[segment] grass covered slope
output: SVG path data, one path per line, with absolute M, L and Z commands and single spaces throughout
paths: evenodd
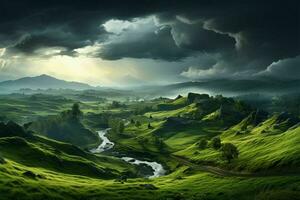
M 300 128 L 296 118 L 293 117 L 286 114 L 276 114 L 265 120 L 262 112 L 259 117 L 257 113 L 251 113 L 249 116 L 236 125 L 225 131 L 221 135 L 221 143 L 231 143 L 235 145 L 239 152 L 239 157 L 229 164 L 222 157 L 222 152 L 218 149 L 213 148 L 209 143 L 207 147 L 203 149 L 196 143 L 183 150 L 176 152 L 176 155 L 184 157 L 196 163 L 209 163 L 214 165 L 218 165 L 240 171 L 261 172 L 272 172 L 270 171 L 281 173 L 296 172 L 300 170 L 299 165 L 300 167 Z
M 240 150 L 240 155 L 238 161 L 239 168 L 253 171 L 254 170 L 278 170 L 282 169 L 286 171 L 299 171 L 300 161 L 300 132 L 299 119 L 286 113 L 279 114 L 276 114 L 267 119 L 255 126 L 248 126 L 246 129 L 242 127 L 237 133 L 232 133 L 232 129 L 227 131 L 222 135 L 223 140 L 235 143 Z M 246 130 L 246 133 L 240 133 Z
M 226 169 L 251 172 L 274 172 L 279 173 L 283 170 L 290 173 L 295 172 L 299 169 L 299 142 L 300 136 L 299 119 L 287 113 L 275 114 L 270 116 L 264 111 L 253 109 L 242 102 L 220 96 L 214 97 L 209 97 L 192 93 L 185 97 L 178 97 L 173 100 L 167 100 L 163 103 L 159 103 L 155 111 L 147 112 L 142 116 L 133 119 L 141 121 L 140 127 L 133 124 L 128 125 L 122 134 L 116 135 L 112 138 L 116 142 L 128 147 L 142 151 L 157 153 L 161 152 L 155 145 L 154 139 L 165 147 L 165 152 L 179 156 L 198 164 L 211 165 L 217 165 Z M 230 163 L 223 157 L 221 148 L 224 143 L 231 143 L 237 147 L 239 153 L 237 158 Z M 217 149 L 212 147 L 212 138 L 219 135 L 221 139 L 221 146 Z M 203 139 L 207 143 L 204 148 L 199 145 Z
M 208 173 L 194 172 L 185 167 L 179 168 L 176 172 L 164 177 L 153 179 L 130 179 L 123 184 L 112 180 L 103 180 L 80 176 L 74 176 L 55 172 L 51 172 L 43 169 L 32 168 L 8 161 L 4 164 L 0 164 L 0 191 L 1 195 L 0 199 L 21 199 L 25 200 L 50 199 L 78 200 L 82 199 L 109 200 L 138 200 L 142 199 L 151 200 L 165 200 L 169 199 L 174 200 L 180 199 L 187 200 L 212 199 L 213 200 L 230 200 L 234 199 L 245 200 L 253 199 L 260 200 L 272 200 L 291 199 L 295 200 L 299 199 L 299 191 L 300 177 L 255 177 L 251 178 L 235 177 L 225 177 L 213 175 Z M 40 176 L 35 177 L 28 175 L 26 171 L 31 171 Z
M 300 151 L 299 147 L 300 143 L 300 127 L 292 129 L 278 135 L 260 135 L 250 136 L 242 139 L 238 139 L 234 142 L 237 146 L 241 152 L 237 162 L 240 169 L 244 169 L 252 171 L 256 170 L 279 170 L 281 169 L 285 171 L 291 170 L 292 171 L 300 171 Z M 224 140 L 226 141 L 226 137 Z
M 152 128 L 151 133 L 162 139 L 165 144 L 171 148 L 170 151 L 178 151 L 188 147 L 202 138 L 210 138 L 221 133 L 225 129 L 237 123 L 249 114 L 252 110 L 250 107 L 239 101 L 236 101 L 230 98 L 226 98 L 221 96 L 211 97 L 207 95 L 196 94 L 194 93 L 189 93 L 187 97 L 178 96 L 175 100 L 167 100 L 163 103 L 158 104 L 154 111 L 146 113 L 143 115 L 149 119 L 145 121 L 139 120 L 145 123 L 151 123 Z M 133 130 L 127 130 L 130 132 L 134 132 L 139 133 L 139 128 L 133 127 Z M 143 134 L 150 131 L 144 130 Z
M 15 123 L 14 127 L 16 128 L 15 132 L 10 132 L 3 137 L 3 134 L 0 135 L 0 147 L 1 157 L 28 167 L 41 168 L 57 172 L 69 174 L 89 176 L 97 178 L 107 178 L 105 179 L 116 177 L 125 172 L 134 175 L 134 170 L 132 166 L 119 159 L 105 156 L 96 156 L 86 152 L 73 145 L 56 141 L 43 137 L 33 135 L 23 130 L 23 133 L 19 134 L 14 134 L 23 129 Z M 6 125 L 11 127 L 11 126 L 12 122 Z

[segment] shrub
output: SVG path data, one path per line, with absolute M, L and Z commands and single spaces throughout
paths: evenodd
M 214 137 L 213 139 L 212 137 L 211 144 L 214 149 L 219 149 L 221 146 L 221 141 L 220 137 Z
M 207 143 L 208 143 L 206 139 L 201 139 L 198 143 L 198 147 L 201 149 L 205 149 L 207 147 Z
M 119 108 L 123 106 L 120 102 L 116 101 L 112 101 L 111 108 Z
M 239 154 L 239 152 L 236 146 L 230 143 L 227 143 L 223 144 L 221 149 L 222 153 L 222 155 L 228 162 L 229 163 L 230 163 L 232 159 L 237 158 Z

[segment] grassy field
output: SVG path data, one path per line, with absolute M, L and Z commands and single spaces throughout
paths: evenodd
M 112 127 L 107 136 L 115 144 L 114 148 L 106 152 L 96 155 L 89 153 L 87 148 L 80 147 L 48 138 L 37 132 L 28 132 L 29 135 L 15 134 L 0 136 L 0 199 L 133 199 L 154 199 L 161 200 L 165 199 L 184 200 L 203 199 L 230 200 L 234 199 L 249 200 L 253 199 L 264 200 L 300 199 L 300 130 L 298 118 L 287 113 L 272 113 L 266 114 L 249 107 L 241 102 L 219 96 L 214 98 L 203 95 L 192 94 L 187 97 L 180 97 L 174 100 L 161 98 L 143 101 L 124 101 L 116 104 L 111 100 L 101 102 L 95 101 L 81 101 L 80 105 L 83 115 L 80 121 L 82 127 L 92 132 Z M 23 95 L 17 97 L 7 96 L 0 98 L 0 109 L 5 112 L 5 120 L 14 120 L 21 116 L 25 116 L 26 120 L 15 120 L 19 123 L 31 122 L 36 123 L 41 117 L 45 119 L 55 116 L 68 109 L 77 101 L 68 99 L 61 96 L 47 96 L 43 95 L 35 97 Z M 123 161 L 116 156 L 124 155 L 148 161 L 156 161 L 162 164 L 167 171 L 166 175 L 158 178 L 148 179 L 140 177 L 139 168 Z M 229 162 L 223 157 L 222 144 L 231 143 L 238 149 L 238 157 Z M 221 143 L 219 148 L 213 147 L 213 140 L 216 136 L 220 137 Z M 206 141 L 205 146 L 200 148 L 200 141 Z M 70 131 L 78 136 L 77 132 L 70 129 L 61 129 Z M 31 101 L 30 98 L 38 98 L 37 102 Z M 127 180 L 119 179 L 126 174 Z M 57 128 L 64 128 L 59 122 Z M 67 131 L 62 131 L 61 134 L 68 134 Z M 120 123 L 125 127 L 120 129 Z
M 224 177 L 202 172 L 193 173 L 189 168 L 184 167 L 180 168 L 175 172 L 167 176 L 155 179 L 129 179 L 126 183 L 122 183 L 111 180 L 106 180 L 65 174 L 44 170 L 46 169 L 28 167 L 9 161 L 5 164 L 0 165 L 1 174 L 0 185 L 1 199 L 98 199 L 150 199 L 223 199 L 227 200 L 236 199 L 254 199 L 263 200 L 270 199 L 274 200 L 279 199 L 299 199 L 299 189 L 300 177 L 255 177 L 251 178 L 235 177 Z M 29 170 L 39 175 L 39 177 L 28 177 L 23 173 Z M 146 187 L 150 185 L 153 187 Z

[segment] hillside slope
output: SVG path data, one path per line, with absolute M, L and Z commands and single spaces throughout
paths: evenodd
M 263 113 L 260 119 L 257 113 L 252 113 L 239 123 L 233 126 L 221 134 L 221 144 L 230 143 L 235 145 L 239 152 L 239 157 L 229 164 L 222 157 L 222 153 L 220 150 L 212 148 L 209 144 L 206 148 L 201 149 L 197 143 L 175 153 L 176 155 L 184 157 L 196 163 L 209 163 L 215 165 L 219 165 L 228 168 L 238 170 L 254 172 L 261 171 L 265 172 L 270 171 L 296 172 L 300 170 L 299 166 L 300 162 L 300 132 L 299 119 L 296 118 L 287 114 L 276 114 L 267 118 Z
M 127 171 L 133 175 L 133 170 L 132 166 L 119 159 L 107 157 L 108 156 L 98 156 L 88 153 L 73 145 L 52 140 L 42 136 L 33 135 L 22 127 L 12 122 L 0 125 L 5 128 L 3 132 L 0 132 L 0 147 L 1 157 L 8 161 L 16 162 L 21 165 L 36 168 L 42 168 L 44 169 L 62 173 L 87 176 L 99 178 L 111 178 L 119 176 L 123 172 Z

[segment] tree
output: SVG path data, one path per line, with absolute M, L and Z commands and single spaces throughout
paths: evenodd
M 73 118 L 77 119 L 82 115 L 82 111 L 80 109 L 80 105 L 78 103 L 74 103 L 72 107 L 71 114 Z
M 153 128 L 149 122 L 148 125 L 148 129 L 152 129 Z
M 208 143 L 206 139 L 201 139 L 198 143 L 198 147 L 201 149 L 205 149 L 207 147 L 207 143 Z
M 221 141 L 220 137 L 216 136 L 218 137 L 213 137 L 211 141 L 211 144 L 214 149 L 219 149 L 221 146 Z
M 119 121 L 118 127 L 118 131 L 119 133 L 123 133 L 125 126 L 124 127 L 124 122 L 123 121 Z
M 135 122 L 132 118 L 130 121 L 131 124 L 134 124 Z
M 111 105 L 112 108 L 117 108 L 121 107 L 121 104 L 117 101 L 113 101 Z
M 228 162 L 229 163 L 230 163 L 232 159 L 237 158 L 239 154 L 239 152 L 236 146 L 230 143 L 227 143 L 223 144 L 221 149 L 222 153 L 222 155 Z

